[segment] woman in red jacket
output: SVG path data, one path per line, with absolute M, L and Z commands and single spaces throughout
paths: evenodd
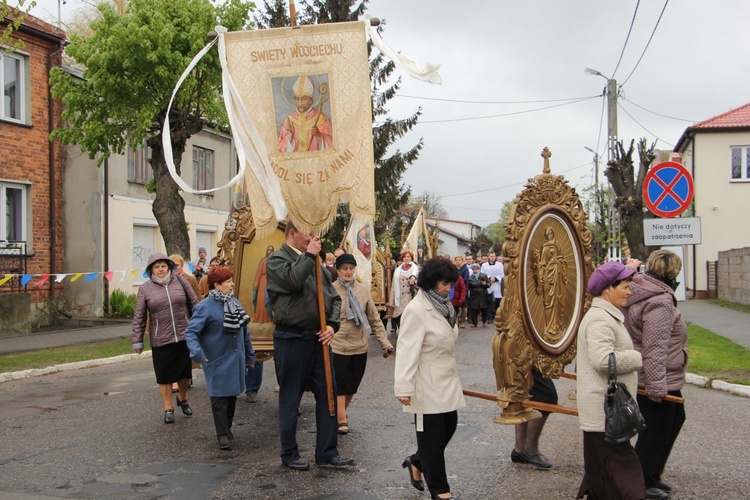
M 466 303 L 467 293 L 466 285 L 460 274 L 457 281 L 453 284 L 449 293 L 450 300 L 455 310 L 456 316 L 459 320 L 458 324 L 459 328 L 463 327 L 464 325 L 460 314 L 462 309 Z

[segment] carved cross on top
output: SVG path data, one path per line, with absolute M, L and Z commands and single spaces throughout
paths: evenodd
M 543 152 L 542 150 L 541 156 L 544 158 L 543 171 L 544 174 L 548 174 L 552 172 L 551 171 L 549 159 L 552 155 L 552 154 L 548 148 L 549 147 L 544 147 Z

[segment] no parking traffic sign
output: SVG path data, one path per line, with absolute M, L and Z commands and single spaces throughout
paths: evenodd
M 668 161 L 659 164 L 651 168 L 645 178 L 643 188 L 644 201 L 648 209 L 659 217 L 669 218 L 678 216 L 686 210 L 692 201 L 694 193 L 694 186 L 692 178 L 688 170 L 679 163 Z

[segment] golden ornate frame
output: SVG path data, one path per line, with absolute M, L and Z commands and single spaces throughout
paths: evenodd
M 543 173 L 529 180 L 524 189 L 515 199 L 506 228 L 508 233 L 503 248 L 505 267 L 505 294 L 498 315 L 493 343 L 493 362 L 498 392 L 498 404 L 504 412 L 494 419 L 497 423 L 515 424 L 541 416 L 537 411 L 523 407 L 521 403 L 529 398 L 529 391 L 533 385 L 531 369 L 535 368 L 548 378 L 559 378 L 565 366 L 575 358 L 578 326 L 591 301 L 585 285 L 593 269 L 591 258 L 591 237 L 586 224 L 588 217 L 579 196 L 563 177 L 551 174 L 549 160 L 551 154 L 546 146 L 541 154 L 544 159 Z
M 225 228 L 218 246 L 219 250 L 217 255 L 225 266 L 229 267 L 234 271 L 235 294 L 250 313 L 252 306 L 252 293 L 255 271 L 260 260 L 259 256 L 270 242 L 274 244 L 277 251 L 284 241 L 285 222 L 280 222 L 272 235 L 261 240 L 256 240 L 256 230 L 249 205 L 231 212 L 225 224 Z M 249 326 L 256 357 L 259 361 L 264 361 L 273 357 L 273 339 L 274 323 L 259 323 L 251 322 Z

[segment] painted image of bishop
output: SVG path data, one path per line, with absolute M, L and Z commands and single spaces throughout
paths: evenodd
M 322 111 L 322 104 L 328 99 L 321 96 L 328 93 L 328 84 L 321 84 L 321 88 L 318 89 L 320 110 L 314 107 L 314 86 L 312 81 L 308 76 L 304 75 L 298 78 L 294 84 L 293 92 L 295 111 L 286 117 L 280 125 L 279 134 L 279 152 L 302 152 L 323 150 L 332 147 L 333 137 L 331 121 Z

